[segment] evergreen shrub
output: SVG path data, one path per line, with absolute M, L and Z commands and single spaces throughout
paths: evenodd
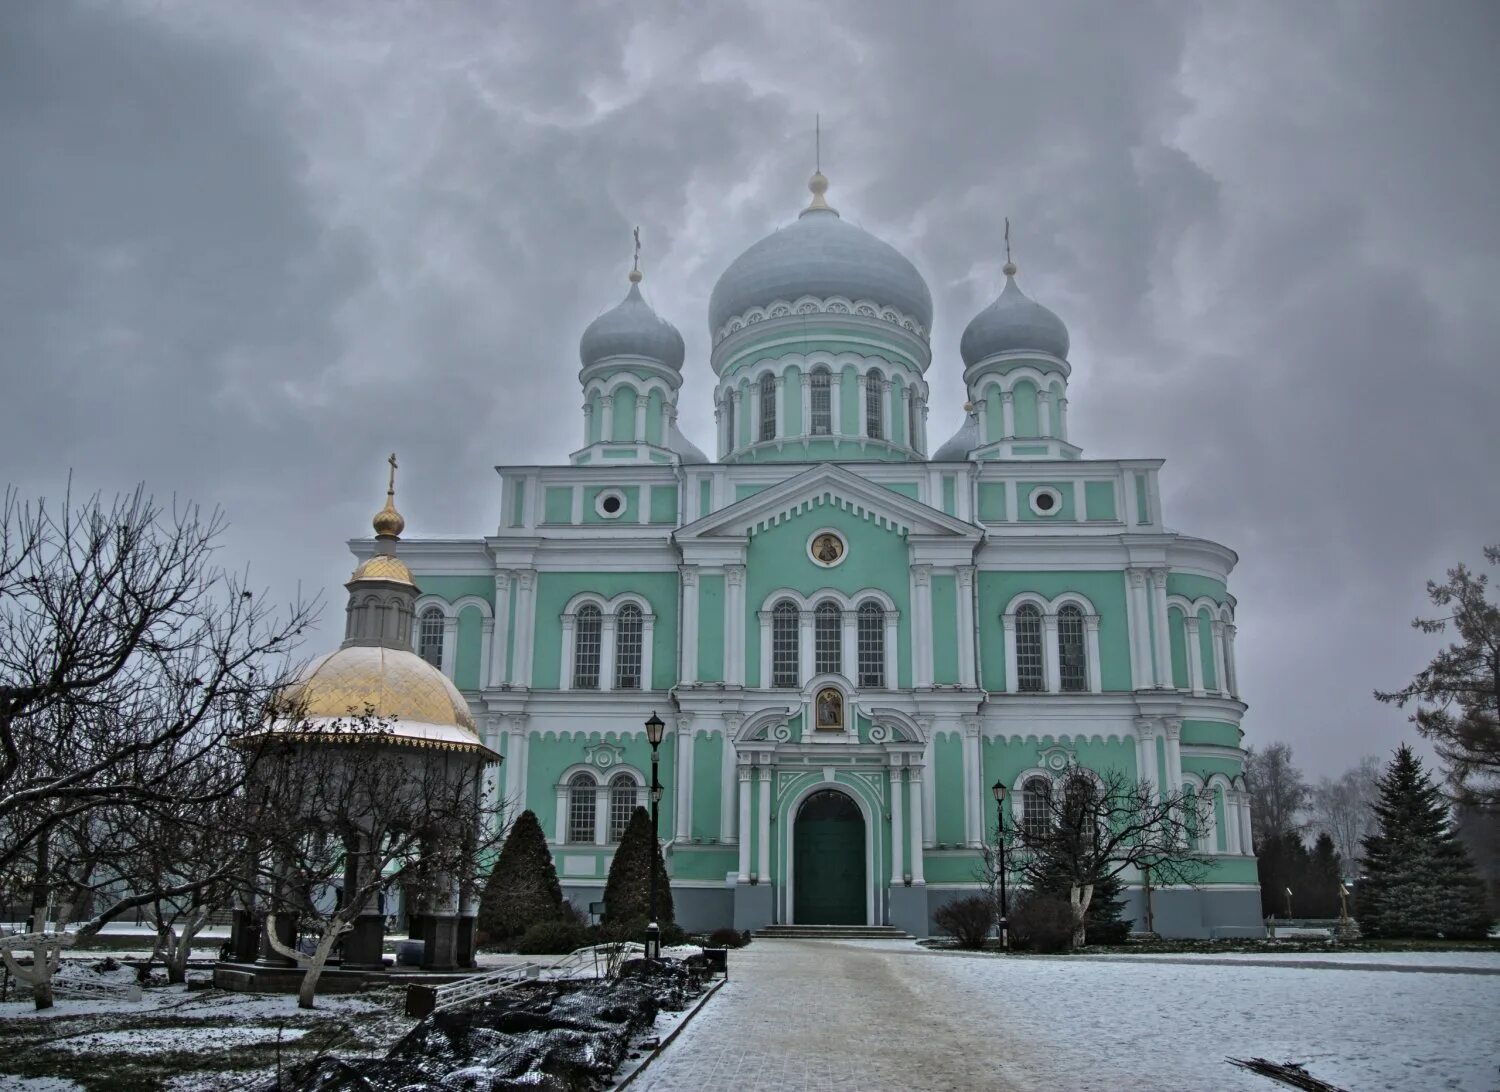
M 739 948 L 749 945 L 751 938 L 749 931 L 740 932 L 728 927 L 722 927 L 713 931 L 707 939 L 707 946 L 717 948 Z
M 529 955 L 554 954 L 562 955 L 595 943 L 591 927 L 560 921 L 546 921 L 534 924 L 515 941 L 515 949 L 517 953 Z
M 934 921 L 940 930 L 953 937 L 959 949 L 980 950 L 984 948 L 995 923 L 995 913 L 992 900 L 984 896 L 975 895 L 952 900 L 940 907 L 934 914 Z
M 661 849 L 653 833 L 648 812 L 644 807 L 637 807 L 633 812 L 612 860 L 604 892 L 605 925 L 625 927 L 638 922 L 642 932 L 650 917 L 649 885 L 652 867 L 656 870 L 657 922 L 663 929 L 664 944 L 668 927 L 675 923 L 673 899 Z
M 534 811 L 526 810 L 518 816 L 509 832 L 481 894 L 477 927 L 489 943 L 508 943 L 538 923 L 562 920 L 564 902 L 553 859 Z
M 1013 947 L 1044 953 L 1067 951 L 1071 949 L 1074 926 L 1073 910 L 1068 900 L 1047 892 L 1023 890 L 1017 897 L 1009 915 L 1009 928 Z

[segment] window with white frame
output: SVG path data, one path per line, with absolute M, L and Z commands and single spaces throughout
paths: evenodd
M 576 612 L 574 643 L 573 683 L 575 689 L 598 689 L 600 685 L 602 638 L 602 612 L 596 604 L 586 604 Z
M 776 412 L 775 379 L 769 372 L 762 376 L 759 384 L 760 406 L 759 439 L 765 441 L 774 439 L 776 434 Z
M 640 607 L 633 603 L 627 603 L 616 613 L 615 636 L 615 689 L 642 689 L 643 616 Z
M 842 670 L 842 611 L 837 603 L 825 600 L 816 607 L 814 618 L 814 670 L 816 674 L 836 673 Z
M 431 665 L 440 669 L 442 665 L 444 634 L 444 617 L 441 609 L 434 606 L 423 611 L 420 618 L 417 650 L 419 657 Z
M 1044 777 L 1038 776 L 1029 779 L 1024 783 L 1022 791 L 1022 805 L 1021 828 L 1025 836 L 1035 838 L 1045 835 L 1051 824 L 1051 804 L 1052 786 L 1050 780 Z
M 1015 626 L 1017 681 L 1017 690 L 1024 692 L 1041 692 L 1045 690 L 1045 675 L 1041 609 L 1034 604 L 1026 603 L 1015 611 Z
M 907 445 L 913 449 L 917 449 L 917 398 L 913 390 L 907 400 Z
M 726 392 L 725 403 L 725 411 L 727 415 L 727 429 L 728 449 L 733 450 L 737 444 L 736 399 L 733 392 Z
M 1088 690 L 1088 666 L 1083 611 L 1075 603 L 1062 606 L 1057 615 L 1057 634 L 1061 689 L 1066 692 L 1082 692 Z
M 799 613 L 796 604 L 788 600 L 782 600 L 775 605 L 772 612 L 772 686 L 780 688 L 796 688 L 799 684 Z
M 859 606 L 857 614 L 857 633 L 858 645 L 857 666 L 859 687 L 881 688 L 885 687 L 885 620 L 883 606 L 874 600 L 867 600 Z
M 635 809 L 638 805 L 638 796 L 639 786 L 630 774 L 621 772 L 614 775 L 609 784 L 609 821 L 608 839 L 612 844 L 620 841 Z
M 865 408 L 866 420 L 866 437 L 880 439 L 884 438 L 883 417 L 883 399 L 884 377 L 880 370 L 873 370 L 866 376 Z
M 831 379 L 829 371 L 823 368 L 818 368 L 811 373 L 810 382 L 811 435 L 829 435 L 831 431 Z
M 567 820 L 567 841 L 571 843 L 592 843 L 595 839 L 596 782 L 590 773 L 580 772 L 573 775 L 569 782 Z

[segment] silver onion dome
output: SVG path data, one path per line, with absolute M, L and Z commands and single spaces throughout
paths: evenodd
M 1019 288 L 1015 279 L 1016 267 L 1008 262 L 1005 267 L 1006 283 L 999 297 L 970 321 L 961 337 L 960 352 L 966 367 L 971 367 L 985 359 L 1001 353 L 1019 351 L 1039 352 L 1066 359 L 1071 344 L 1066 326 L 1055 313 L 1026 296 Z
M 580 342 L 580 361 L 585 368 L 611 357 L 636 357 L 651 360 L 680 372 L 685 355 L 684 342 L 677 328 L 659 316 L 644 299 L 639 288 L 640 273 L 632 271 L 631 286 L 622 303 L 598 317 L 585 329 Z

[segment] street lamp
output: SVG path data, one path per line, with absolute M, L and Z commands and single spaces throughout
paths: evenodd
M 653 837 L 652 848 L 648 863 L 649 875 L 649 921 L 647 927 L 646 950 L 645 954 L 648 959 L 660 959 L 660 928 L 657 920 L 656 855 L 658 851 L 659 805 L 662 789 L 659 779 L 659 748 L 663 739 L 665 724 L 654 711 L 645 724 L 647 739 L 651 746 L 651 779 L 650 794 Z
M 1008 920 L 1007 867 L 1004 812 L 1003 805 L 1006 794 L 1006 788 L 1002 782 L 998 781 L 991 787 L 997 809 L 997 835 L 998 863 L 1001 891 L 1001 912 L 999 924 L 1003 950 L 1008 951 Z

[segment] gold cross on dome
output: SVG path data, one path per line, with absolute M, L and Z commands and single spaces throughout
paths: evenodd
M 393 451 L 388 459 L 390 469 L 388 487 L 388 496 L 393 496 L 394 492 L 394 484 L 396 471 L 398 466 L 396 455 Z

